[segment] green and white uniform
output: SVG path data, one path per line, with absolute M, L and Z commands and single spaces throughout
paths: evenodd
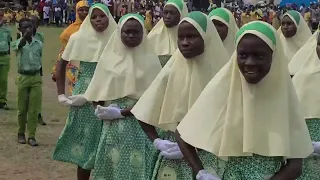
M 0 105 L 6 103 L 7 101 L 7 97 L 8 79 L 8 75 L 10 67 L 10 43 L 12 38 L 11 37 L 11 32 L 9 28 L 3 25 L 0 28 Z

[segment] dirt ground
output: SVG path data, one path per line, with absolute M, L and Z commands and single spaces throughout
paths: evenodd
M 16 142 L 17 134 L 17 110 L 16 112 L 17 96 L 15 82 L 15 78 L 17 77 L 16 68 L 16 60 L 12 52 L 11 67 L 9 79 L 8 106 L 12 109 L 9 111 L 0 110 L 0 180 L 72 180 L 76 179 L 76 167 L 70 164 L 58 162 L 51 159 L 53 150 L 57 140 L 64 126 L 68 109 L 58 104 L 57 99 L 57 95 L 55 85 L 51 80 L 51 69 L 57 58 L 60 47 L 59 36 L 63 29 L 61 28 L 56 28 L 50 27 L 48 28 L 40 28 L 39 31 L 45 33 L 44 53 L 43 64 L 44 68 L 43 87 L 43 113 L 45 121 L 48 123 L 47 126 L 38 126 L 36 138 L 39 143 L 39 147 L 35 147 L 33 148 L 28 145 L 21 145 Z M 16 38 L 14 27 L 13 29 L 13 37 Z

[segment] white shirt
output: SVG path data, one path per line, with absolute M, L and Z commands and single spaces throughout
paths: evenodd
M 50 8 L 49 6 L 44 6 L 43 9 L 43 17 L 44 19 L 48 19 L 49 18 L 49 14 Z

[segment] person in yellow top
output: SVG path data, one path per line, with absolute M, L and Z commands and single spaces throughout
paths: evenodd
M 32 10 L 30 10 L 28 11 L 28 15 L 29 17 L 34 16 L 39 17 L 37 18 L 41 18 L 39 16 L 39 13 L 38 13 L 36 5 L 33 5 Z
M 309 8 L 307 8 L 305 14 L 304 15 L 304 19 L 307 23 L 310 28 L 311 18 L 311 14 Z
M 25 12 L 23 11 L 21 6 L 18 6 L 17 11 L 14 12 L 14 18 L 16 26 L 17 30 L 18 29 L 19 23 L 20 20 L 26 17 Z M 17 37 L 20 37 L 19 31 L 17 31 Z
M 250 10 L 247 8 L 245 8 L 241 15 L 241 26 L 243 26 L 245 24 L 249 23 L 251 21 Z
M 6 7 L 3 9 L 5 10 L 4 13 L 4 21 L 5 19 L 7 23 L 8 23 L 12 22 L 13 18 L 13 13 L 11 12 L 13 12 L 10 8 Z
M 251 7 L 250 10 L 250 14 L 249 12 L 251 20 L 251 21 L 255 21 L 259 19 L 257 19 L 256 11 L 254 7 Z
M 147 10 L 145 14 L 145 28 L 147 29 L 148 33 L 152 30 L 153 26 L 152 21 L 153 20 L 152 11 L 150 7 L 147 7 Z

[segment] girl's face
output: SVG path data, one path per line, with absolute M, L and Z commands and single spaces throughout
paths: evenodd
M 272 56 L 273 52 L 269 46 L 261 39 L 254 35 L 250 34 L 246 34 L 240 41 L 237 48 L 237 60 L 238 66 L 240 70 L 246 81 L 250 84 L 256 84 L 260 82 L 268 73 L 270 71 L 272 60 Z
M 163 20 L 166 27 L 169 28 L 176 26 L 180 21 L 180 14 L 176 7 L 172 5 L 169 5 L 165 6 L 165 7 L 163 11 Z
M 202 54 L 203 53 L 205 48 L 205 44 L 203 39 L 199 32 L 197 30 L 193 25 L 186 21 L 184 21 L 179 25 L 178 30 L 178 47 L 183 56 L 188 59 L 188 58 L 192 58 Z
M 281 22 L 281 30 L 284 36 L 284 37 L 288 38 L 292 37 L 296 34 L 297 30 L 297 28 L 295 24 L 292 19 L 288 16 L 286 16 L 288 15 L 284 16 Z
M 222 41 L 224 41 L 226 38 L 228 34 L 228 26 L 223 23 L 220 21 L 216 20 L 212 20 L 212 21 L 215 26 Z
M 82 7 L 78 8 L 77 12 L 78 12 L 80 20 L 82 20 L 83 21 L 86 17 L 88 14 L 89 8 L 84 6 L 85 7 Z
M 108 17 L 104 12 L 97 8 L 94 8 L 92 12 L 90 17 L 90 21 L 93 28 L 98 32 L 103 32 L 106 28 L 107 30 L 108 24 L 109 26 L 109 21 Z
M 320 35 L 318 35 L 317 42 L 317 44 L 316 51 L 319 58 L 320 60 Z M 320 33 L 319 32 L 319 34 L 320 34 Z
M 139 22 L 135 19 L 128 19 L 124 24 L 121 29 L 121 40 L 124 45 L 132 48 L 137 46 L 140 45 L 143 39 L 143 28 Z

